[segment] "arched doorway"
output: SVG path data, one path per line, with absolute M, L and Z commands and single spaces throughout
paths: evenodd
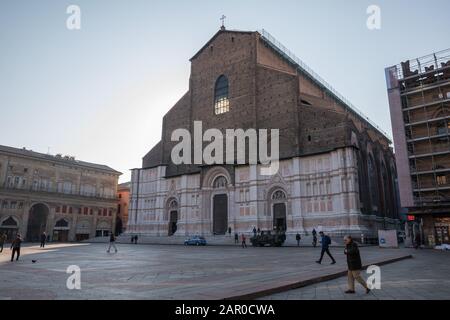
M 168 236 L 172 236 L 176 233 L 177 229 L 178 215 L 178 204 L 177 200 L 173 199 L 169 202 L 169 209 L 168 207 L 169 213 L 169 221 L 168 232 Z
M 220 176 L 215 179 L 213 183 L 213 187 L 217 193 L 213 197 L 213 234 L 218 235 L 225 235 L 227 231 L 228 227 L 228 195 L 225 193 L 220 193 L 220 189 L 223 189 L 224 192 L 226 192 L 226 187 L 228 183 L 227 179 L 223 176 Z
M 287 231 L 286 202 L 287 197 L 285 192 L 281 190 L 276 190 L 272 195 L 271 200 L 272 198 L 273 208 L 273 226 L 274 230 Z
M 7 238 L 7 241 L 10 241 L 16 238 L 16 235 L 18 231 L 18 224 L 16 220 L 12 217 L 10 216 L 4 220 L 0 225 L 0 235 L 5 234 Z
M 46 230 L 46 226 L 49 210 L 47 206 L 41 203 L 33 205 L 30 209 L 28 220 L 26 239 L 30 242 L 38 242 L 42 233 Z
M 61 219 L 56 222 L 53 230 L 53 234 L 52 241 L 61 242 L 68 242 L 69 230 L 69 223 L 66 219 Z

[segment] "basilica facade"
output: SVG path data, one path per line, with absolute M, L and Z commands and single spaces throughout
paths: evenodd
M 264 230 L 283 229 L 289 234 L 309 234 L 313 229 L 322 230 L 337 236 L 344 234 L 375 236 L 378 229 L 396 228 L 398 221 L 398 204 L 395 162 L 390 139 L 319 77 L 266 32 L 229 31 L 222 27 L 192 58 L 189 91 L 164 115 L 161 141 L 143 157 L 142 168 L 132 169 L 131 188 L 127 232 L 156 236 L 219 235 L 227 233 L 250 233 L 255 227 Z M 279 170 L 270 176 L 261 174 L 262 163 L 218 164 L 175 164 L 170 156 L 177 142 L 172 140 L 172 132 L 181 128 L 194 134 L 195 121 L 201 121 L 204 129 L 215 128 L 223 132 L 227 129 L 279 129 Z

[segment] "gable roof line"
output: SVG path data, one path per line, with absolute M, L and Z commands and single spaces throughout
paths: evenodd
M 211 39 L 198 51 L 197 52 L 189 61 L 191 61 L 199 56 L 202 51 L 206 48 L 222 33 L 232 33 L 247 34 L 251 34 L 258 33 L 255 31 L 249 31 L 235 30 L 231 30 L 223 29 L 225 30 L 220 29 L 219 31 L 215 33 Z

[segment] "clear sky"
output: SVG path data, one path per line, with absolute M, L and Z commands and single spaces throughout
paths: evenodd
M 74 155 L 78 159 L 108 165 L 124 173 L 120 182 L 130 179 L 129 169 L 141 166 L 142 157 L 160 140 L 162 117 L 187 90 L 190 67 L 189 60 L 219 28 L 221 14 L 227 15 L 226 24 L 228 29 L 251 30 L 266 29 L 383 129 L 391 135 L 391 127 L 384 74 L 384 68 L 405 60 L 425 55 L 450 47 L 450 0 L 413 1 L 409 0 L 318 0 L 310 1 L 200 0 L 130 1 L 94 0 L 1 0 L 0 5 L 0 144 L 26 148 L 45 153 Z M 76 3 L 81 9 L 81 30 L 70 31 L 66 27 L 66 7 Z M 366 26 L 366 8 L 373 3 L 381 8 L 381 30 L 370 31 Z

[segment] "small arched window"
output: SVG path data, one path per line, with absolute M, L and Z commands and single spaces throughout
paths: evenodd
M 229 86 L 227 77 L 223 75 L 221 75 L 217 80 L 215 86 L 214 102 L 214 106 L 215 114 L 217 115 L 229 112 Z

